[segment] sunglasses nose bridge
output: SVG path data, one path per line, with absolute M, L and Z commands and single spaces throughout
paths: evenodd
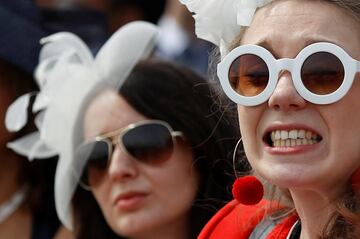
M 110 140 L 113 148 L 115 148 L 115 147 L 120 145 L 120 139 L 119 135 L 114 135 L 116 136 L 112 136 Z
M 298 92 L 295 86 L 294 77 L 293 71 L 295 66 L 295 59 L 284 58 L 276 61 L 277 73 L 277 82 L 271 95 L 268 101 L 269 107 L 279 110 L 288 111 L 292 109 L 300 109 L 304 107 L 304 103 L 305 101 L 301 95 Z M 289 72 L 286 75 L 285 72 Z
M 295 61 L 295 59 L 287 58 L 281 58 L 283 59 L 276 60 L 277 74 L 276 76 L 279 78 L 285 71 L 289 72 L 292 79 L 293 79 L 293 69 Z
M 288 71 L 292 73 L 294 63 L 294 59 L 288 58 L 284 58 L 277 60 L 276 63 L 278 71 L 279 72 L 284 71 L 284 70 Z

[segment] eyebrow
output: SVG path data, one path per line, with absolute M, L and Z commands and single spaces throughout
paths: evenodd
M 265 40 L 262 40 L 256 43 L 256 45 L 260 46 L 268 50 L 268 51 L 272 53 L 275 58 L 279 58 L 278 57 L 275 53 L 274 49 L 273 49 L 271 44 L 268 40 L 264 39 Z
M 277 59 L 281 58 L 276 52 L 272 46 L 271 42 L 267 39 L 263 39 L 255 43 L 257 45 L 262 47 L 266 49 Z M 339 43 L 323 38 L 325 39 L 317 38 L 319 39 L 311 38 L 306 38 L 304 44 L 302 44 L 301 48 L 297 54 L 305 47 L 314 43 L 321 42 L 327 42 L 335 44 L 339 45 L 337 44 Z

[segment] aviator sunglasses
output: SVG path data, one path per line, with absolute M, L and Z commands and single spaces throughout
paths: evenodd
M 334 44 L 326 42 L 319 42 L 307 46 L 301 50 L 297 56 L 293 59 L 285 58 L 277 59 L 266 49 L 260 46 L 254 45 L 242 45 L 232 50 L 218 65 L 218 74 L 222 88 L 227 96 L 236 103 L 246 106 L 253 106 L 261 104 L 268 100 L 274 91 L 280 74 L 284 70 L 291 72 L 292 80 L 297 92 L 306 100 L 315 104 L 331 104 L 341 99 L 349 90 L 355 77 L 355 73 L 360 71 L 360 62 L 354 59 L 349 55 L 340 47 Z
M 168 123 L 158 120 L 147 120 L 132 124 L 112 132 L 96 137 L 93 141 L 85 143 L 79 146 L 76 151 L 76 156 L 86 160 L 87 164 L 83 173 L 81 180 L 83 184 L 88 185 L 88 170 L 91 169 L 102 170 L 106 169 L 110 161 L 115 146 L 117 145 L 129 156 L 133 159 L 139 162 L 154 165 L 167 161 L 171 156 L 173 152 L 175 143 L 175 137 L 179 136 L 183 137 L 182 133 L 178 131 L 174 131 Z

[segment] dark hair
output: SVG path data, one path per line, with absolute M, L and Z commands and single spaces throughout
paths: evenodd
M 218 209 L 231 199 L 231 185 L 234 179 L 231 159 L 233 150 L 237 141 L 239 132 L 236 119 L 230 119 L 228 112 L 222 111 L 214 102 L 210 85 L 201 77 L 186 68 L 171 64 L 154 60 L 149 60 L 137 64 L 119 92 L 133 108 L 148 118 L 164 120 L 169 123 L 174 130 L 183 132 L 189 144 L 192 148 L 194 156 L 194 165 L 200 176 L 200 184 L 196 198 L 192 207 L 189 224 L 190 232 L 189 238 L 196 238 L 202 228 Z M 73 200 L 75 224 L 75 232 L 78 238 L 121 238 L 110 230 L 91 192 L 87 192 L 78 187 Z

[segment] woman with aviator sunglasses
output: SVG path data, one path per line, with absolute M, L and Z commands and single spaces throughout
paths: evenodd
M 236 142 L 233 129 L 226 122 L 220 123 L 221 118 L 226 120 L 227 116 L 222 115 L 221 111 L 211 112 L 211 108 L 214 107 L 209 87 L 203 79 L 186 69 L 167 63 L 152 61 L 138 63 L 118 92 L 106 91 L 98 96 L 89 106 L 84 118 L 85 138 L 89 138 L 77 149 L 80 155 L 88 155 L 88 162 L 81 180 L 82 188 L 78 188 L 73 200 L 74 204 L 75 223 L 79 223 L 81 238 L 117 237 L 114 232 L 126 238 L 146 237 L 151 238 L 195 238 L 205 223 L 220 205 L 229 199 L 229 187 L 222 188 L 222 185 L 230 185 L 231 179 L 225 171 L 231 172 L 231 163 L 225 159 L 231 157 L 230 153 Z M 98 229 L 90 230 L 88 226 L 95 224 L 89 221 L 89 217 L 100 220 L 102 216 L 94 210 L 96 203 L 101 207 L 101 211 L 113 232 L 108 229 L 100 233 Z M 107 206 L 107 196 L 111 187 L 119 187 L 116 200 L 117 208 Z M 108 115 L 101 120 L 93 121 L 100 115 Z M 198 102 L 193 107 L 188 106 L 194 102 Z M 91 192 L 87 192 L 82 189 L 87 187 Z
M 43 84 L 33 106 L 44 114 L 39 126 L 40 140 L 35 146 L 54 149 L 60 155 L 55 178 L 55 197 L 57 213 L 65 226 L 73 230 L 77 238 L 196 238 L 200 230 L 214 213 L 229 199 L 232 166 L 229 160 L 238 136 L 236 125 L 231 125 L 230 115 L 217 107 L 212 99 L 213 93 L 208 83 L 201 77 L 189 70 L 173 64 L 147 59 L 154 45 L 158 30 L 154 25 L 143 22 L 133 22 L 121 28 L 109 39 L 94 58 L 87 47 L 79 38 L 70 33 L 58 33 L 41 40 L 46 44 L 42 49 L 36 75 Z
M 241 177 L 235 182 L 233 191 L 236 199 L 221 210 L 205 227 L 199 238 L 312 238 L 360 238 L 360 196 L 359 185 L 360 150 L 359 103 L 360 83 L 359 79 L 360 63 L 360 10 L 358 1 L 350 0 L 332 0 L 310 1 L 303 0 L 225 1 L 183 1 L 195 15 L 197 35 L 219 46 L 221 59 L 217 67 L 217 73 L 223 90 L 227 97 L 238 104 L 238 110 L 240 129 L 246 156 L 252 167 L 252 174 L 257 176 L 265 186 L 265 195 L 262 199 L 264 189 L 258 180 L 252 176 Z M 252 195 L 249 200 L 248 192 Z

